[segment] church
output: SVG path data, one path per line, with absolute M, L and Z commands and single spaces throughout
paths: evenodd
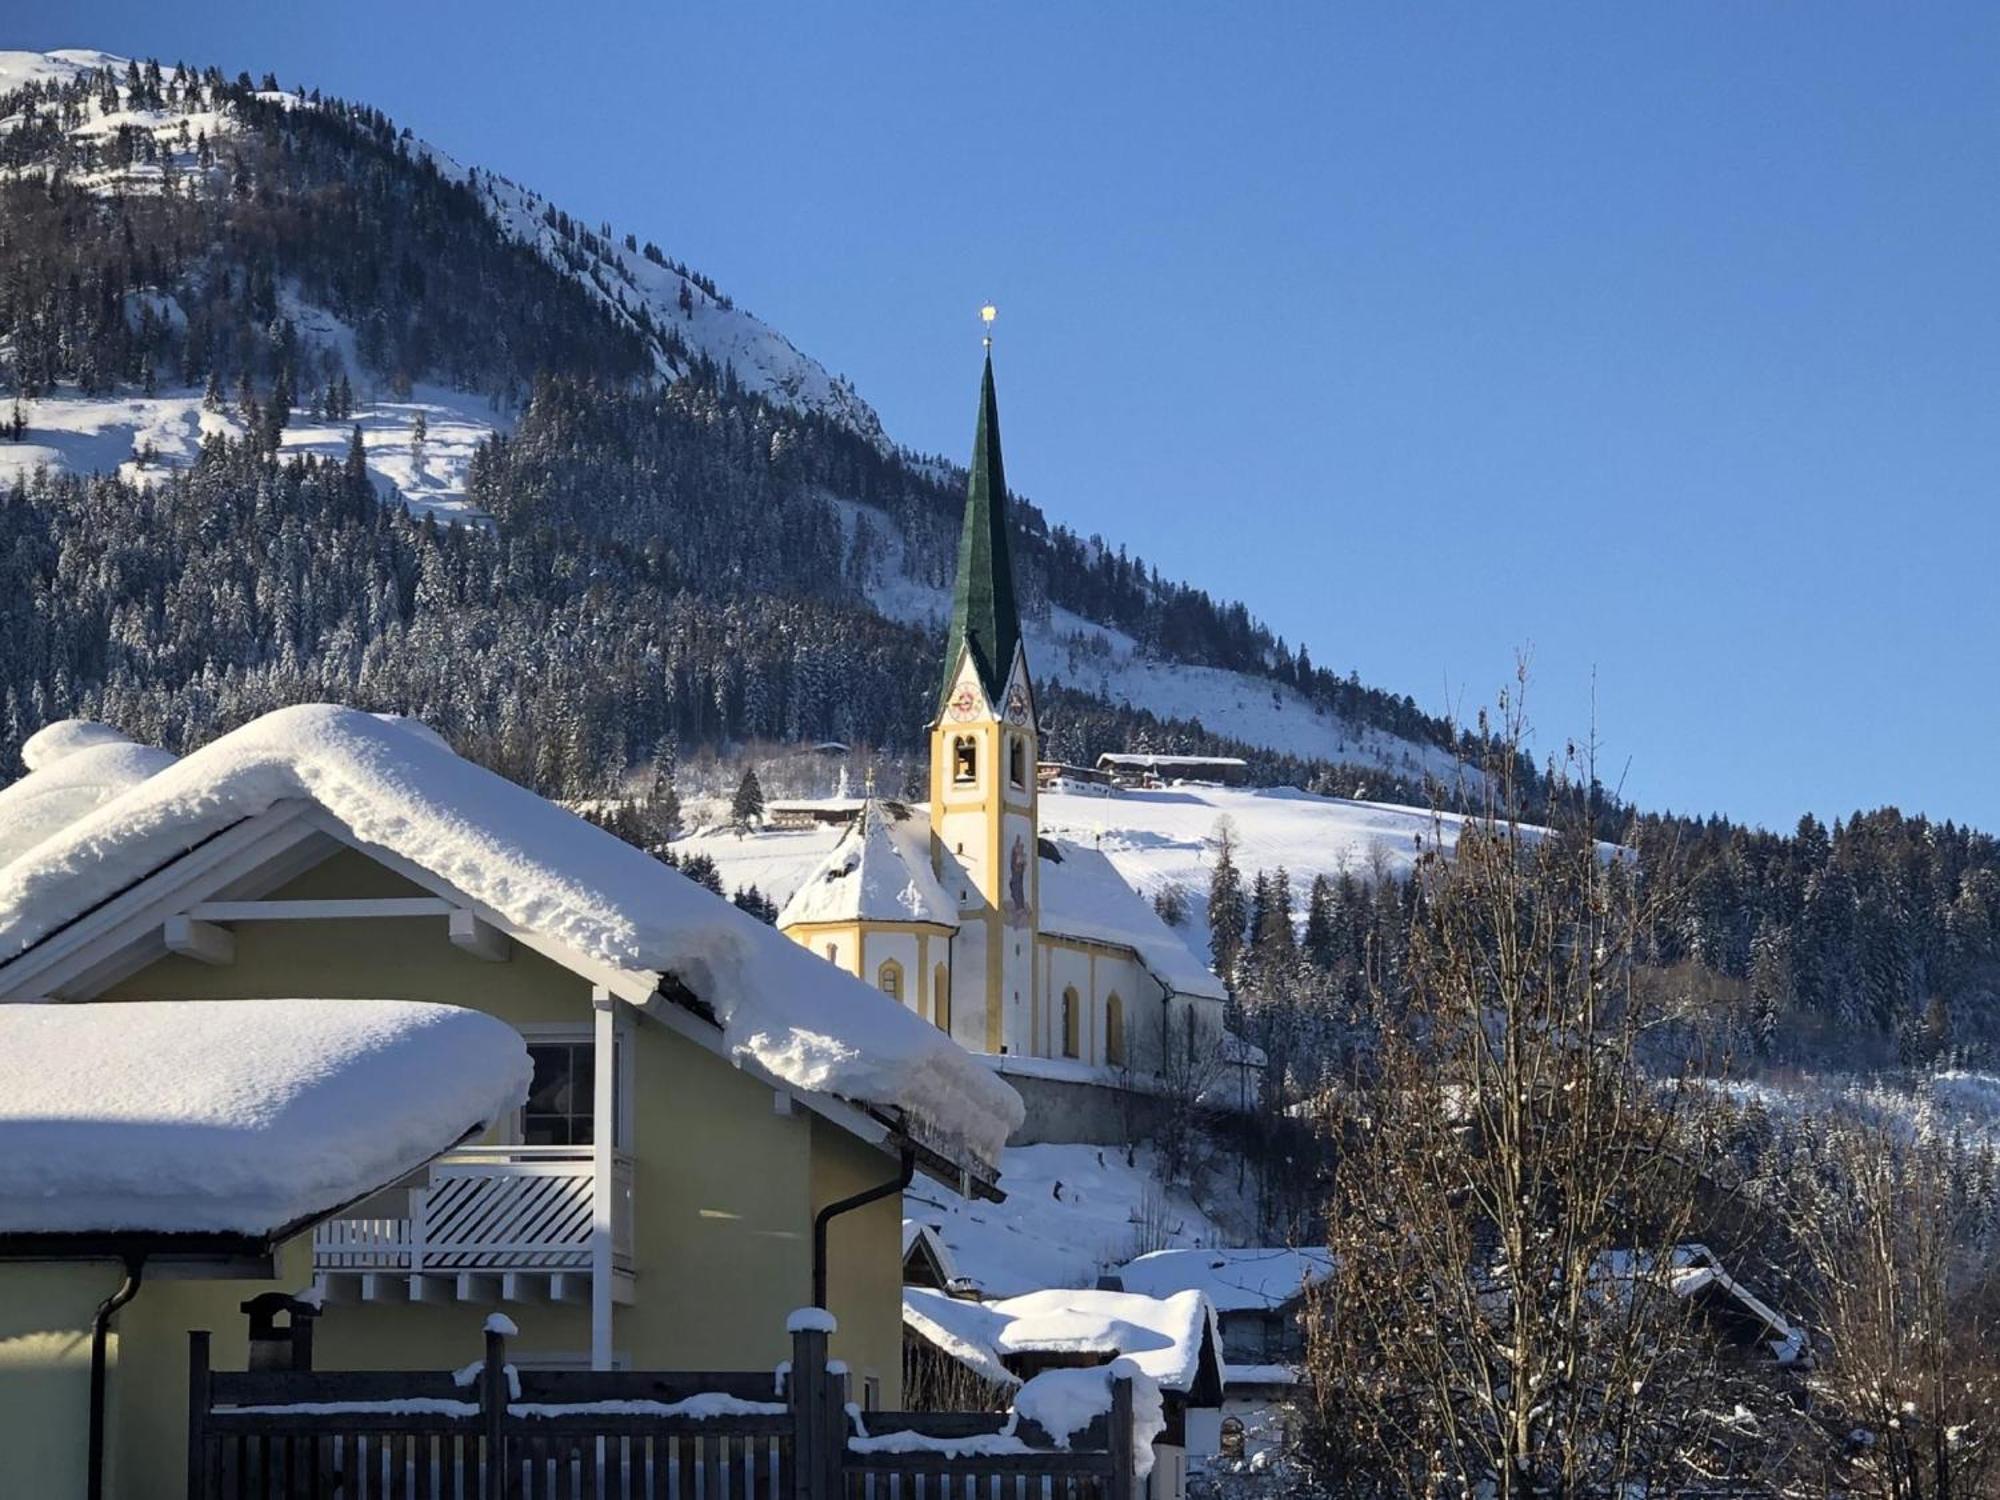
M 781 932 L 898 999 L 976 1053 L 988 1054 L 1017 1087 L 1032 1080 L 1131 1089 L 1194 1076 L 1221 1054 L 1224 986 L 1095 847 L 1042 836 L 1038 826 L 1038 727 L 1035 688 L 1017 604 L 996 392 L 989 343 L 982 382 L 947 645 L 930 733 L 928 808 L 868 797 L 844 837 L 797 889 L 778 917 Z

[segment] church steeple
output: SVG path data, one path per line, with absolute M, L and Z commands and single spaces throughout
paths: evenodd
M 986 357 L 958 559 L 954 604 L 939 701 L 941 714 L 956 685 L 962 653 L 969 651 L 979 680 L 992 704 L 1001 704 L 1021 634 L 1009 544 L 1006 490 L 990 347 Z

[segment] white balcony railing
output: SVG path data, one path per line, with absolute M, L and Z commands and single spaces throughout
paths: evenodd
M 359 1215 L 328 1220 L 313 1233 L 315 1272 L 438 1274 L 590 1271 L 594 1167 L 591 1147 L 478 1146 L 456 1150 L 431 1163 L 424 1186 L 407 1189 L 407 1213 L 402 1216 Z M 632 1175 L 629 1156 L 614 1152 L 611 1213 L 613 1267 L 631 1269 Z

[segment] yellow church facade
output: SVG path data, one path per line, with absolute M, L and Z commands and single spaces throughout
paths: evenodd
M 1225 991 L 1212 973 L 1095 848 L 1040 835 L 1036 771 L 1039 737 L 1034 685 L 1016 602 L 991 355 L 983 379 L 944 669 L 929 735 L 929 800 L 926 808 L 868 798 L 842 841 L 803 881 L 778 918 L 781 932 L 902 1001 L 972 1051 L 989 1055 L 1019 1088 L 1022 1077 L 1129 1087 L 1161 1078 L 1217 1053 Z

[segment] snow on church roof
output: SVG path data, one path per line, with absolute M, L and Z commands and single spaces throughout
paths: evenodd
M 165 751 L 136 744 L 109 727 L 82 720 L 64 720 L 48 725 L 24 742 L 20 755 L 30 774 L 0 789 L 0 867 L 6 864 L 98 806 L 175 762 L 175 756 Z
M 1057 858 L 1043 857 L 1040 866 L 1041 928 L 1046 932 L 1133 948 L 1148 970 L 1175 993 L 1224 1000 L 1226 988 L 1178 935 L 1162 921 L 1149 902 L 1132 888 L 1102 852 L 1075 842 L 1044 839 Z
M 268 714 L 130 788 L 0 869 L 0 964 L 231 824 L 293 799 L 325 808 L 356 840 L 417 864 L 521 929 L 626 972 L 672 974 L 712 1011 L 727 1049 L 798 1088 L 907 1112 L 928 1140 L 992 1163 L 1023 1112 L 1018 1096 L 932 1025 L 633 847 L 550 802 L 455 755 L 426 727 L 331 705 L 305 705 Z
M 324 1215 L 392 1182 L 522 1103 L 532 1074 L 524 1042 L 511 1026 L 478 1012 L 427 1003 L 357 1000 L 252 1000 L 0 1005 L 0 1233 L 232 1233 L 264 1238 Z
M 931 866 L 928 822 L 916 820 L 905 806 L 871 800 L 863 804 L 860 817 L 822 863 L 794 892 L 777 921 L 780 928 L 805 923 L 852 922 L 926 922 L 954 928 L 958 920 L 958 907 L 936 879 Z

